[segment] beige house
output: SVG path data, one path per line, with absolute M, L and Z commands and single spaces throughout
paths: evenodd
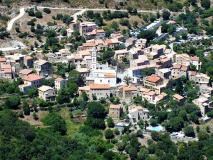
M 160 57 L 164 52 L 166 48 L 166 45 L 160 45 L 157 44 L 153 45 L 149 46 L 151 47 L 146 48 L 143 50 L 145 55 L 147 55 L 149 59 L 155 59 Z
M 97 25 L 93 22 L 83 22 L 79 24 L 79 31 L 81 35 L 83 35 L 87 33 L 91 32 L 96 29 L 97 29 Z
M 119 87 L 118 90 L 117 96 L 126 100 L 129 100 L 136 96 L 137 96 L 138 92 L 138 90 L 136 86 L 132 84 L 128 85 L 124 85 Z
M 6 63 L 0 63 L 0 79 L 7 79 L 8 80 L 13 79 L 13 73 L 11 64 L 9 64 L 5 62 Z
M 85 33 L 84 36 L 86 39 L 104 39 L 106 34 L 106 32 L 102 29 L 95 29 L 90 32 Z
M 164 88 L 166 84 L 165 85 L 164 80 L 159 76 L 154 74 L 150 76 L 148 76 L 143 78 L 143 85 L 147 88 L 152 89 L 158 92 L 159 93 L 160 93 L 162 88 Z
M 67 79 L 64 79 L 60 77 L 56 79 L 55 80 L 55 87 L 57 91 L 58 91 L 64 87 L 66 87 L 67 83 Z
M 87 85 L 89 86 L 79 87 L 79 94 L 82 94 L 82 92 L 88 93 L 86 94 L 90 96 L 88 97 L 91 99 L 94 97 L 98 98 L 96 99 L 106 98 L 110 97 L 111 94 L 114 94 L 113 89 L 109 84 L 94 84 L 96 83 L 91 84 Z
M 143 88 L 143 87 L 140 89 L 141 93 L 142 99 L 147 101 L 152 104 L 156 104 L 160 102 L 160 101 L 165 99 L 167 95 L 167 94 L 163 92 L 161 93 L 159 93 L 147 88 Z
M 35 61 L 34 63 L 34 67 L 38 75 L 43 76 L 41 77 L 45 77 L 51 74 L 52 70 L 51 69 L 51 65 L 48 61 L 40 59 L 40 60 Z
M 28 93 L 26 92 L 33 87 L 37 88 L 41 86 L 41 83 L 42 79 L 39 75 L 35 74 L 30 74 L 23 77 L 24 84 L 20 85 L 19 86 L 20 91 L 24 93 Z
M 184 76 L 187 77 L 187 75 L 188 67 L 180 64 L 174 64 L 172 68 L 171 75 L 172 79 L 176 79 L 180 78 Z
M 40 98 L 46 101 L 55 101 L 55 95 L 56 97 L 55 92 L 55 91 L 52 87 L 43 85 L 44 86 L 39 87 L 38 90 L 39 98 Z
M 188 75 L 189 79 L 189 80 L 194 81 L 197 85 L 201 87 L 202 85 L 202 87 L 206 86 L 207 87 L 209 83 L 210 79 L 211 78 L 207 75 L 202 73 L 200 73 L 193 71 L 189 71 Z
M 31 69 L 23 69 L 19 71 L 19 77 L 23 78 L 24 76 L 28 76 L 28 75 L 33 73 L 33 70 Z
M 202 95 L 198 98 L 193 100 L 192 102 L 200 108 L 201 114 L 203 116 L 207 115 L 206 114 L 206 113 L 211 105 L 212 104 L 210 100 L 208 99 L 211 98 L 207 95 Z
M 122 108 L 120 104 L 118 105 L 110 104 L 109 111 L 109 117 L 110 117 L 114 119 L 119 119 L 120 117 Z
M 176 54 L 175 57 L 175 62 L 179 64 L 186 65 L 184 66 L 189 66 L 191 64 L 197 67 L 195 68 L 198 70 L 201 68 L 202 62 L 200 62 L 199 57 L 195 56 L 190 56 L 187 54 Z
M 141 120 L 144 120 L 145 121 L 149 119 L 149 110 L 140 106 L 129 106 L 128 111 L 129 112 L 128 116 L 130 120 L 131 123 L 134 124 L 135 124 Z
M 33 66 L 33 58 L 32 57 L 27 55 L 27 56 L 24 57 L 24 65 L 28 68 L 32 68 Z

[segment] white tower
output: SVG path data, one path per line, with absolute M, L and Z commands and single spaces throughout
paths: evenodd
M 93 47 L 92 52 L 91 50 L 92 54 L 91 53 L 92 62 L 91 69 L 93 70 L 97 69 L 97 51 L 96 47 Z

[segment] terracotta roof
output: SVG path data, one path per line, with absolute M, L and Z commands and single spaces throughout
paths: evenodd
M 24 57 L 24 59 L 29 60 L 34 59 L 32 57 L 27 55 L 27 56 Z
M 151 96 L 155 95 L 155 92 L 154 91 L 151 91 L 147 94 Z
M 181 68 L 181 64 L 174 64 L 173 67 L 175 69 L 180 69 Z
M 83 59 L 82 55 L 80 54 L 74 54 L 74 59 L 79 60 Z
M 108 84 L 91 84 L 89 85 L 90 89 L 94 90 L 101 89 L 109 89 L 112 87 Z
M 199 57 L 195 56 L 191 56 L 191 60 L 194 61 L 199 61 Z
M 155 75 L 152 75 L 147 77 L 147 81 L 154 83 L 158 82 L 161 78 L 159 76 Z
M 35 74 L 30 74 L 28 75 L 23 77 L 23 80 L 28 81 L 32 81 L 41 80 L 42 79 L 39 75 Z
M 112 109 L 120 109 L 121 107 L 122 106 L 118 105 L 111 104 L 109 108 Z
M 117 76 L 113 73 L 104 73 L 104 77 L 109 78 L 115 78 Z
M 93 42 L 87 42 L 82 44 L 84 45 L 82 46 L 87 47 L 95 47 L 97 45 Z
M 0 64 L 2 62 L 6 62 L 6 58 L 4 57 L 0 57 Z
M 99 33 L 103 33 L 106 32 L 102 29 L 97 29 L 96 32 Z
M 183 65 L 181 67 L 182 72 L 183 71 L 187 71 L 188 67 Z
M 44 92 L 50 90 L 54 90 L 52 87 L 43 85 L 44 86 L 39 87 L 38 90 Z
M 96 35 L 98 33 L 102 33 L 106 32 L 102 29 L 95 29 L 90 32 L 85 33 L 88 35 Z
M 150 89 L 142 87 L 141 90 L 141 92 L 146 93 L 150 91 Z
M 130 85 L 128 86 L 123 86 L 123 90 L 126 91 L 137 91 L 137 89 L 134 85 Z
M 12 73 L 12 69 L 10 68 L 5 68 L 0 70 L 4 73 Z
M 38 59 L 40 60 L 35 61 L 35 64 L 40 65 L 42 65 L 48 62 L 48 61 L 42 59 Z
M 24 70 L 20 70 L 19 74 L 27 75 L 31 73 L 32 73 L 32 69 L 22 69 Z
M 60 77 L 59 77 L 54 80 L 56 81 L 61 81 L 66 80 Z
M 195 71 L 191 71 L 188 73 L 192 76 L 194 76 L 198 73 Z
M 182 95 L 176 94 L 172 96 L 174 97 L 174 98 L 178 100 L 181 100 L 185 98 L 181 96 Z
M 1 69 L 11 69 L 13 67 L 9 64 L 6 64 L 2 63 L 1 65 Z

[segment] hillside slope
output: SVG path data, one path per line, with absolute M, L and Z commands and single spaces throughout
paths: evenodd
M 180 5 L 184 6 L 183 5 L 186 0 L 178 0 L 174 1 L 170 0 L 11 0 L 0 0 L 0 4 L 8 6 L 27 5 L 41 5 L 52 6 L 71 7 L 82 7 L 95 8 L 99 7 L 104 8 L 116 8 L 118 9 L 131 7 L 135 8 L 148 9 L 152 9 L 171 8 L 179 8 Z

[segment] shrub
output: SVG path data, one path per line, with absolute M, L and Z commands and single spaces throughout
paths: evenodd
M 48 14 L 52 13 L 50 12 L 52 11 L 48 8 L 44 8 L 43 11 L 44 12 Z

